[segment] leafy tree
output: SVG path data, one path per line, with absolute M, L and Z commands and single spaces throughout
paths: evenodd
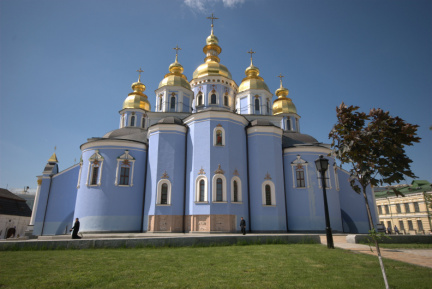
M 332 141 L 333 154 L 344 164 L 350 164 L 350 185 L 358 194 L 362 193 L 365 200 L 371 235 L 375 244 L 386 288 L 389 288 L 386 275 L 379 248 L 377 235 L 374 226 L 366 192 L 367 187 L 400 182 L 406 177 L 416 178 L 410 167 L 411 159 L 405 154 L 405 146 L 411 146 L 415 142 L 419 142 L 420 138 L 415 134 L 419 125 L 412 125 L 397 117 L 393 117 L 381 109 L 371 109 L 369 113 L 358 112 L 359 106 L 347 106 L 342 102 L 340 106 L 336 108 L 338 122 L 334 126 L 329 135 Z

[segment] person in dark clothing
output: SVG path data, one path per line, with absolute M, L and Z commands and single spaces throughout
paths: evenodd
M 70 230 L 71 232 L 73 229 L 72 238 L 73 239 L 81 239 L 80 235 L 79 237 L 78 234 L 80 226 L 80 223 L 78 218 L 76 218 L 74 225 Z
M 241 231 L 243 234 L 244 236 L 246 233 L 246 222 L 242 216 L 241 219 L 240 223 Z

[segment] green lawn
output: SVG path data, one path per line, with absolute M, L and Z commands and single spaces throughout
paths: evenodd
M 324 245 L 299 245 L 259 245 L 237 246 L 203 247 L 111 249 L 58 250 L 26 251 L 0 251 L 0 288 L 384 288 L 383 281 L 377 257 L 354 253 L 340 249 L 329 250 Z M 391 288 L 430 288 L 431 284 L 432 269 L 425 268 L 385 259 L 385 263 Z
M 432 249 L 432 244 L 417 244 L 413 243 L 407 244 L 399 244 L 395 243 L 391 244 L 381 243 L 378 245 L 383 248 L 396 249 Z

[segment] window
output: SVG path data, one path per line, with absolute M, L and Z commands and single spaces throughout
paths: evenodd
M 143 128 L 145 128 L 145 117 L 144 116 L 142 117 L 141 126 Z
M 389 206 L 387 205 L 384 206 L 385 210 L 385 214 L 389 214 Z
M 291 121 L 289 117 L 286 121 L 286 128 L 287 130 L 291 130 Z
M 86 185 L 93 186 L 101 186 L 102 170 L 104 158 L 99 154 L 99 150 L 95 150 L 95 152 L 89 159 L 89 165 L 87 179 Z
M 229 106 L 228 97 L 226 94 L 224 97 L 224 104 L 225 106 Z
M 413 205 L 414 203 L 414 208 L 415 212 L 420 212 L 419 206 L 418 202 L 414 202 Z
M 263 182 L 262 187 L 262 204 L 265 206 L 274 206 L 276 205 L 275 192 L 275 187 L 273 182 L 269 180 L 267 180 Z
M 214 128 L 213 135 L 213 145 L 216 146 L 225 146 L 225 131 L 221 125 L 219 124 Z
M 213 196 L 212 198 L 213 202 L 225 202 L 227 201 L 226 196 L 226 180 L 224 175 L 222 174 L 215 174 L 213 178 L 213 188 L 212 190 Z
M 163 103 L 162 97 L 161 95 L 159 98 L 159 111 L 162 111 L 162 103 L 163 105 L 162 101 Z
M 301 188 L 305 187 L 305 182 L 304 173 L 303 169 L 297 169 L 296 172 L 297 183 L 297 187 L 303 187 Z
M 130 126 L 135 126 L 135 117 L 133 114 L 130 119 Z
M 401 220 L 399 220 L 399 229 L 401 230 L 405 230 L 403 221 Z
M 176 97 L 173 95 L 171 98 L 170 104 L 170 108 L 171 110 L 175 110 L 175 106 L 176 102 L 175 104 L 176 100 Z
M 297 159 L 292 162 L 291 164 L 293 181 L 293 188 L 306 188 L 308 185 L 308 164 L 305 160 L 301 159 L 300 155 L 297 155 Z
M 130 168 L 128 167 L 121 167 L 120 180 L 120 185 L 128 185 L 129 183 L 129 174 Z
M 217 202 L 221 202 L 223 200 L 222 197 L 223 192 L 222 187 L 223 182 L 221 178 L 218 178 L 216 181 L 216 200 Z
M 378 208 L 379 214 L 382 215 L 383 214 L 382 210 L 382 206 L 379 205 Z
M 234 203 L 238 202 L 242 202 L 242 192 L 241 181 L 240 179 L 237 175 L 233 177 L 231 181 L 231 202 L 235 202 Z
M 408 224 L 409 230 L 414 230 L 413 224 L 411 220 L 408 220 Z
M 117 164 L 115 181 L 115 185 L 118 186 L 133 186 L 133 177 L 135 158 L 130 155 L 128 150 L 125 150 L 125 153 L 121 155 L 117 158 Z
M 203 96 L 201 92 L 200 92 L 197 97 L 197 106 L 202 106 L 203 104 Z
M 167 177 L 167 175 L 165 178 L 166 173 L 165 173 L 160 180 L 157 185 L 157 197 L 156 204 L 159 205 L 171 205 L 171 183 Z
M 409 204 L 407 203 L 404 204 L 405 210 L 405 212 L 408 213 L 410 212 Z
M 195 202 L 207 203 L 208 202 L 207 185 L 207 178 L 204 176 L 206 175 L 199 175 L 196 180 L 196 185 L 195 190 L 196 194 L 195 198 Z
M 254 105 L 255 109 L 255 112 L 258 113 L 259 113 L 260 108 L 259 105 L 260 107 L 259 100 L 257 97 L 255 100 L 255 107 Z
M 266 106 L 267 110 L 267 114 L 271 114 L 270 113 L 269 101 L 267 99 L 267 105 Z
M 401 208 L 400 204 L 396 204 L 396 209 L 397 213 L 401 213 Z
M 270 205 L 272 204 L 271 197 L 271 190 L 270 185 L 266 185 L 265 188 L 265 201 L 266 199 L 265 203 L 266 205 Z
M 423 228 L 422 221 L 421 220 L 417 220 L 417 223 L 418 231 L 423 231 L 424 229 Z
M 165 183 L 163 183 L 162 186 L 161 200 L 161 204 L 167 204 L 168 202 L 167 203 L 168 197 L 168 185 Z
M 214 94 L 211 94 L 211 104 L 216 104 L 217 102 L 217 98 L 216 94 L 212 93 Z

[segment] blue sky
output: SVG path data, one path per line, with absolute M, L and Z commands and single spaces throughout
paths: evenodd
M 153 110 L 155 102 L 154 92 L 176 56 L 173 47 L 180 46 L 179 60 L 189 81 L 195 68 L 203 62 L 204 56 L 202 49 L 210 32 L 210 21 L 206 19 L 212 12 L 220 19 L 215 21 L 215 33 L 222 48 L 221 63 L 226 65 L 239 85 L 249 64 L 249 49 L 255 50 L 254 62 L 272 92 L 278 89 L 280 73 L 301 118 L 301 131 L 329 144 L 328 134 L 336 120 L 335 108 L 343 101 L 349 105 L 358 105 L 364 111 L 379 107 L 411 123 L 420 125 L 418 133 L 423 141 L 407 149 L 414 173 L 421 179 L 432 181 L 432 112 L 432 1 L 362 0 L 295 0 L 268 1 L 260 0 L 207 0 L 124 1 L 103 0 L 0 0 L 0 188 L 36 187 L 36 176 L 40 175 L 55 146 L 61 171 L 71 166 L 80 159 L 80 147 L 89 137 L 99 137 L 119 126 L 119 112 L 132 84 L 138 77 L 136 69 L 143 68 L 141 80 L 147 87 L 146 91 Z

